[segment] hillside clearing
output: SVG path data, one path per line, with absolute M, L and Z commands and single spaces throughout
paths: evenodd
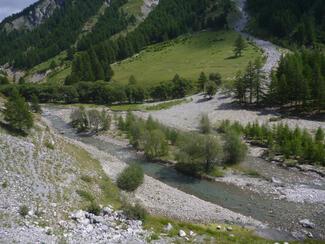
M 113 79 L 120 82 L 126 83 L 131 75 L 134 75 L 141 84 L 150 85 L 171 79 L 176 73 L 185 78 L 195 80 L 198 78 L 200 72 L 204 71 L 206 73 L 219 72 L 226 79 L 231 79 L 235 76 L 236 72 L 245 68 L 249 60 L 253 60 L 263 54 L 257 47 L 249 44 L 244 53 L 243 57 L 237 58 L 233 58 L 233 44 L 237 35 L 235 32 L 220 32 L 206 31 L 190 35 L 182 36 L 172 41 L 151 46 L 146 49 L 139 54 L 133 57 L 117 63 L 112 66 L 115 74 Z

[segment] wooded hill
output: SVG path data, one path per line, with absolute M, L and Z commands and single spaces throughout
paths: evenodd
M 273 1 L 265 0 L 247 0 L 247 9 L 251 17 L 250 25 L 249 26 L 252 31 L 262 36 L 270 36 L 276 38 L 280 43 L 288 45 L 297 44 L 300 46 L 304 45 L 309 47 L 314 45 L 318 42 L 323 44 L 325 41 L 325 5 L 323 0 L 271 0 Z

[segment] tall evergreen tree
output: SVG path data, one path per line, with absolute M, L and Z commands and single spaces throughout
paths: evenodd
M 234 51 L 233 49 L 234 55 L 235 57 L 239 57 L 243 55 L 242 54 L 243 51 L 246 47 L 246 42 L 243 38 L 242 35 L 239 34 L 236 40 L 235 39 L 234 47 Z
M 5 105 L 4 116 L 5 121 L 7 122 L 12 129 L 20 131 L 25 133 L 28 130 L 33 126 L 33 118 L 29 108 L 28 104 L 23 97 L 21 97 L 17 90 L 15 89 L 14 88 L 7 102 Z

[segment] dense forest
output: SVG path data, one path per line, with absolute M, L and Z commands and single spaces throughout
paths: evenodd
M 295 108 L 296 110 L 312 112 L 313 111 L 320 111 L 325 109 L 325 55 L 317 50 L 307 49 L 303 49 L 281 57 L 278 68 L 271 75 L 270 79 L 266 81 L 261 69 L 261 64 L 259 60 L 249 63 L 244 73 L 239 73 L 236 78 L 234 85 L 234 89 L 237 100 L 243 104 L 254 104 L 266 106 L 271 106 L 275 105 L 290 108 Z
M 96 80 L 95 75 L 97 69 L 103 69 L 105 74 L 109 74 L 109 65 L 115 61 L 124 59 L 133 55 L 141 50 L 148 45 L 169 40 L 187 32 L 196 31 L 206 28 L 212 28 L 216 29 L 227 28 L 227 17 L 230 12 L 234 10 L 234 6 L 232 2 L 228 0 L 224 1 L 218 1 L 206 0 L 202 1 L 196 0 L 182 0 L 178 1 L 172 0 L 161 0 L 160 4 L 156 7 L 155 11 L 151 12 L 147 19 L 139 25 L 136 29 L 125 36 L 121 36 L 115 40 L 109 40 L 96 44 L 92 41 L 93 46 L 89 48 L 94 50 L 95 57 L 98 61 L 99 68 L 95 67 L 85 70 L 81 68 L 87 66 L 87 63 L 91 63 L 91 56 L 88 50 L 75 56 L 73 63 L 72 72 L 71 76 L 67 78 L 67 83 L 70 84 L 83 80 Z M 109 75 L 104 75 L 106 80 L 110 78 Z
M 270 1 L 266 0 L 247 0 L 247 9 L 252 17 L 250 23 L 250 29 L 260 35 L 276 37 L 275 38 L 283 44 L 295 44 L 308 46 L 312 46 L 318 42 L 325 43 L 325 5 L 323 0 L 285 0 L 287 1 L 279 0 L 274 0 Z
M 19 68 L 30 68 L 41 62 L 46 60 L 69 48 L 76 40 L 84 24 L 90 17 L 95 15 L 103 3 L 103 0 L 84 0 L 80 1 L 66 0 L 62 6 L 55 11 L 51 17 L 38 27 L 31 31 L 14 31 L 7 33 L 3 28 L 0 32 L 0 65 L 8 62 Z

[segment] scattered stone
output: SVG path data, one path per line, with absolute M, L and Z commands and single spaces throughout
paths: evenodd
M 233 234 L 229 234 L 229 237 L 233 237 L 232 238 L 236 236 Z
M 181 237 L 185 237 L 186 236 L 186 232 L 182 230 L 179 231 L 179 236 Z
M 191 232 L 190 230 L 189 235 L 193 237 L 193 236 L 197 235 L 192 231 Z
M 172 224 L 170 223 L 168 223 L 164 228 L 164 229 L 166 232 L 170 232 L 173 228 Z
M 92 231 L 93 231 L 94 227 L 93 229 L 93 226 L 90 224 L 86 226 L 86 232 L 88 232 L 88 233 Z
M 299 222 L 304 228 L 308 228 L 312 229 L 315 228 L 315 224 L 311 222 L 311 221 L 307 219 L 302 219 L 304 220 L 300 220 Z
M 232 231 L 233 229 L 233 228 L 229 226 L 225 229 L 228 231 Z
M 217 230 L 221 230 L 223 228 L 219 225 L 215 228 L 217 228 Z

